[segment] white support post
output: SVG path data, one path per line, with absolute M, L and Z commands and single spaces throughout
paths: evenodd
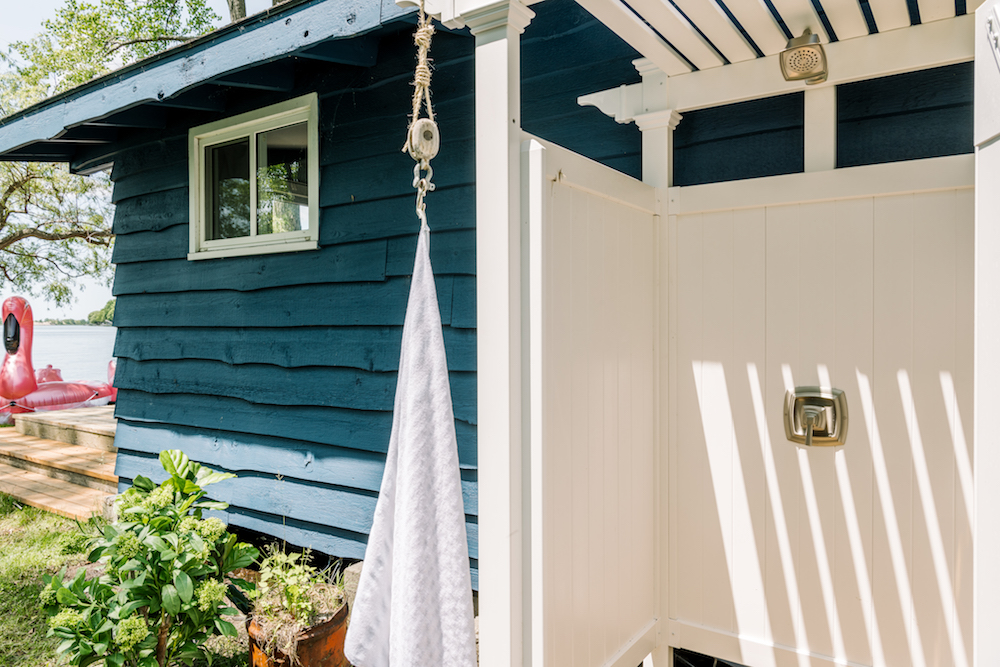
M 804 91 L 804 130 L 805 134 L 804 171 L 809 172 L 832 170 L 836 168 L 836 88 L 832 86 L 818 89 L 808 89 Z
M 642 181 L 658 188 L 670 187 L 673 183 L 673 132 L 682 118 L 675 110 L 668 110 L 639 115 L 634 119 L 642 134 Z
M 475 37 L 477 220 L 477 354 L 479 488 L 480 664 L 484 667 L 506 667 L 523 664 L 523 581 L 524 557 L 522 447 L 522 304 L 521 285 L 520 65 L 519 36 L 535 14 L 517 0 L 505 0 L 474 8 L 464 7 L 460 17 Z

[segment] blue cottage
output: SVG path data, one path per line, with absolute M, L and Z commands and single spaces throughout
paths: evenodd
M 211 467 L 239 473 L 238 479 L 218 485 L 216 496 L 230 503 L 228 521 L 339 557 L 362 558 L 376 502 L 389 437 L 400 339 L 418 226 L 413 210 L 412 161 L 398 150 L 405 135 L 412 79 L 414 15 L 391 2 L 291 1 L 29 108 L 0 124 L 5 160 L 67 161 L 78 174 L 110 168 L 114 183 L 118 405 L 117 471 L 124 489 L 137 474 L 157 477 L 159 450 L 176 447 Z M 434 104 L 444 141 L 434 165 L 437 189 L 428 200 L 435 268 L 452 383 L 474 585 L 478 587 L 476 348 L 476 282 L 473 42 L 467 31 L 440 31 L 433 40 Z M 523 44 L 524 127 L 637 175 L 639 135 L 633 127 L 615 126 L 596 110 L 577 107 L 576 96 L 638 78 L 630 63 L 637 53 L 571 1 L 548 2 Z

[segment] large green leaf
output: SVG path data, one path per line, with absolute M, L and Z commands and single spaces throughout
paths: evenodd
M 238 633 L 235 627 L 230 623 L 220 618 L 215 618 L 215 625 L 224 636 L 236 637 Z
M 194 585 L 189 575 L 182 571 L 178 571 L 174 577 L 174 585 L 180 597 L 183 602 L 190 602 L 193 595 Z
M 75 604 L 79 602 L 77 597 L 70 589 L 63 587 L 57 590 L 56 595 L 58 602 L 62 604 Z
M 166 584 L 162 589 L 161 593 L 163 608 L 169 615 L 176 615 L 180 612 L 181 600 L 177 590 L 173 584 Z
M 170 474 L 185 477 L 190 467 L 190 460 L 182 450 L 164 450 L 160 452 L 159 460 L 163 468 Z
M 156 484 L 150 479 L 142 475 L 138 475 L 133 480 L 133 486 L 143 491 L 149 492 L 156 488 Z
M 124 655 L 120 653 L 116 653 L 108 656 L 107 655 L 106 662 L 107 667 L 123 667 L 124 663 Z
M 202 487 L 232 478 L 236 478 L 236 474 L 218 472 L 207 468 L 203 468 L 198 471 L 196 478 L 198 485 Z

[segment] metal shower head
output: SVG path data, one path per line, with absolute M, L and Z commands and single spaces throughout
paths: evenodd
M 808 27 L 803 32 L 802 36 L 789 40 L 785 50 L 780 53 L 780 64 L 783 75 L 786 81 L 796 81 L 805 80 L 807 85 L 819 83 L 825 81 L 828 75 L 826 56 L 818 35 L 813 34 Z

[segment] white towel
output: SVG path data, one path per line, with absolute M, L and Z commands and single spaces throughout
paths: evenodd
M 467 539 L 453 412 L 440 315 L 429 255 L 429 230 L 424 226 L 419 233 L 414 270 L 404 323 L 392 428 L 385 469 L 346 641 L 346 657 L 357 667 L 475 667 L 477 663 Z

